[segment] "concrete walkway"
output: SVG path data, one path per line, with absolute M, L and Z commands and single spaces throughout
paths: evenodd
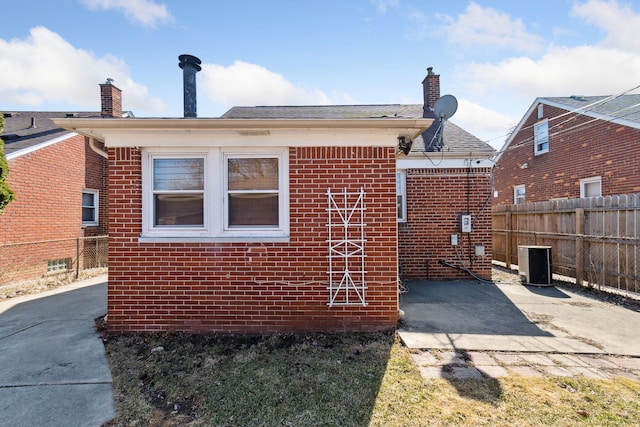
M 100 426 L 116 416 L 112 390 L 112 379 L 101 340 L 96 331 L 94 319 L 106 313 L 106 276 L 100 276 L 59 288 L 53 291 L 11 299 L 0 303 L 0 415 L 0 424 L 10 426 Z
M 401 308 L 405 313 L 405 319 L 398 333 L 406 346 L 413 349 L 414 359 L 426 377 L 456 377 L 463 378 L 496 377 L 514 373 L 533 376 L 548 375 L 566 376 L 583 375 L 604 378 L 618 375 L 640 380 L 640 341 L 636 333 L 640 328 L 640 311 L 612 304 L 568 287 L 535 287 L 523 285 L 516 281 L 504 283 L 492 283 L 473 281 L 424 281 L 407 283 L 408 291 L 401 295 Z

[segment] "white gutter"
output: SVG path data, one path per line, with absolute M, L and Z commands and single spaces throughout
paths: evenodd
M 50 140 L 19 150 L 6 154 L 7 160 L 11 160 L 41 149 L 65 140 L 77 135 L 77 132 L 71 132 Z
M 104 151 L 99 148 L 95 145 L 95 138 L 91 137 L 89 137 L 89 145 L 92 150 L 96 153 L 105 158 L 108 159 L 108 154 Z

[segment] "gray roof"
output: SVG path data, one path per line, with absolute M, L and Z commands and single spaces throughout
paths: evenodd
M 297 106 L 258 106 L 254 107 L 238 106 L 232 108 L 224 114 L 221 118 L 256 119 L 297 119 L 353 119 L 376 118 L 423 118 L 423 104 L 385 104 L 383 105 L 343 105 Z M 468 132 L 448 120 L 444 125 L 443 141 L 444 145 L 443 150 L 450 152 L 494 152 L 493 148 Z M 436 151 L 433 135 L 438 123 L 434 123 L 434 127 L 415 139 L 411 148 L 413 152 Z M 433 112 L 428 112 L 428 118 L 434 118 Z
M 583 112 L 591 116 L 610 121 L 617 120 L 622 120 L 638 124 L 640 124 L 640 94 L 627 94 L 619 96 L 581 96 L 559 97 L 548 97 L 540 98 L 541 101 L 556 105 L 564 108 L 568 110 L 574 110 L 579 109 Z
M 5 125 L 0 137 L 4 142 L 4 150 L 6 155 L 54 140 L 70 133 L 70 131 L 60 128 L 53 123 L 52 118 L 77 117 L 100 117 L 100 112 L 87 112 L 79 113 L 57 112 L 46 112 L 16 111 L 12 112 L 3 112 Z

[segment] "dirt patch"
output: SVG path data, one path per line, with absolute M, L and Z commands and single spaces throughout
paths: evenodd
M 41 293 L 61 287 L 77 281 L 86 279 L 105 274 L 107 274 L 107 268 L 95 268 L 81 271 L 78 278 L 75 277 L 75 272 L 64 273 L 43 277 L 39 279 L 29 280 L 14 282 L 0 286 L 0 301 L 26 295 Z
M 393 332 L 380 333 L 340 334 L 214 335 L 197 335 L 176 333 L 162 334 L 103 336 L 107 356 L 111 367 L 119 417 L 108 426 L 231 425 L 331 425 L 331 420 L 344 420 L 343 425 L 354 425 L 353 421 L 370 414 L 382 380 L 395 337 Z

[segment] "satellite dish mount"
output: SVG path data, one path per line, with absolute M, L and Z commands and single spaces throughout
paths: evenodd
M 456 98 L 451 95 L 444 95 L 435 102 L 434 109 L 434 113 L 437 119 L 441 121 L 445 121 L 454 115 L 457 110 L 458 103 Z

